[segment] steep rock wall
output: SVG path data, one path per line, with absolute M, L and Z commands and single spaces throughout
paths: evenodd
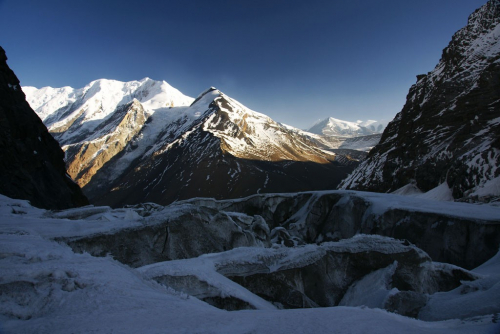
M 64 154 L 56 140 L 49 133 L 45 126 L 26 101 L 24 93 L 21 89 L 19 80 L 7 64 L 7 57 L 4 50 L 0 47 L 0 129 L 1 133 L 0 142 L 0 193 L 10 197 L 29 200 L 34 206 L 51 209 L 60 209 L 86 205 L 88 201 L 79 188 L 66 173 L 64 161 Z

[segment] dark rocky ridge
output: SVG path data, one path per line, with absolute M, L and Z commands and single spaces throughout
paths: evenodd
M 45 126 L 26 101 L 18 79 L 14 73 L 7 65 L 7 57 L 4 50 L 0 46 L 0 130 L 2 134 L 0 140 L 0 193 L 12 198 L 27 199 L 35 206 L 50 209 L 60 209 L 86 205 L 88 201 L 79 188 L 66 173 L 64 154 L 56 140 L 49 133 Z
M 380 142 L 369 154 L 368 158 L 341 184 L 340 188 L 386 192 L 393 191 L 415 180 L 420 190 L 427 191 L 446 181 L 453 190 L 454 199 L 464 198 L 471 195 L 488 181 L 498 177 L 500 173 L 500 122 L 498 118 L 500 114 L 500 102 L 498 93 L 500 89 L 500 50 L 499 43 L 500 1 L 491 0 L 470 16 L 466 27 L 457 32 L 443 52 L 442 57 L 435 69 L 427 74 L 417 76 L 417 83 L 411 87 L 405 105 L 402 110 L 388 126 L 384 132 Z

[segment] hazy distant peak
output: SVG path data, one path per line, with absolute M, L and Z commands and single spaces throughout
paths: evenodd
M 319 121 L 306 131 L 316 134 L 329 136 L 350 137 L 355 137 L 376 134 L 383 132 L 386 124 L 378 121 L 372 120 L 363 121 L 359 120 L 355 122 L 346 121 L 331 117 Z

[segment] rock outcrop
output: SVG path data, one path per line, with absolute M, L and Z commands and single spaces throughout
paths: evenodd
M 79 188 L 67 174 L 64 161 L 64 154 L 56 140 L 49 133 L 45 126 L 27 102 L 17 77 L 7 64 L 7 57 L 4 50 L 0 47 L 0 130 L 2 134 L 0 140 L 0 193 L 10 197 L 29 200 L 34 206 L 51 209 L 60 209 L 86 205 L 88 201 Z
M 132 102 L 122 106 L 108 119 L 100 124 L 95 130 L 98 133 L 102 132 L 103 134 L 89 136 L 85 141 L 74 144 L 65 145 L 66 155 L 66 159 L 68 162 L 68 173 L 77 182 L 80 187 L 84 187 L 101 168 L 105 164 L 122 151 L 137 134 L 139 133 L 146 121 L 147 117 L 140 102 L 134 99 Z
M 444 49 L 441 59 L 435 69 L 427 74 L 417 76 L 417 83 L 410 88 L 406 103 L 402 110 L 387 127 L 383 134 L 380 142 L 369 154 L 368 158 L 341 184 L 340 188 L 386 192 L 394 191 L 414 181 L 421 190 L 428 191 L 446 181 L 452 190 L 454 199 L 478 199 L 499 196 L 500 172 L 500 102 L 498 94 L 500 88 L 500 1 L 490 0 L 469 17 L 468 24 L 454 35 L 449 45 Z

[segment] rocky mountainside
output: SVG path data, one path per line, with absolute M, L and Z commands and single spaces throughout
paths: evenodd
M 387 127 L 383 134 L 380 142 L 369 154 L 368 158 L 342 183 L 341 188 L 367 190 L 383 192 L 393 191 L 413 182 L 424 192 L 446 182 L 452 192 L 454 199 L 487 200 L 500 195 L 500 98 L 500 0 L 491 0 L 470 15 L 467 25 L 456 33 L 448 46 L 444 49 L 441 59 L 435 69 L 427 74 L 417 76 L 417 83 L 411 87 L 405 105 L 402 110 Z
M 59 89 L 45 88 L 38 90 L 31 87 L 25 88 L 29 100 L 46 122 L 54 136 L 63 144 L 69 173 L 93 202 L 112 205 L 131 204 L 148 201 L 165 204 L 177 199 L 198 196 L 213 196 L 218 198 L 239 197 L 259 192 L 270 192 L 333 189 L 365 156 L 366 147 L 374 141 L 369 140 L 353 149 L 346 144 L 346 140 L 312 134 L 275 122 L 267 116 L 251 110 L 214 88 L 210 88 L 195 100 L 184 96 L 165 83 L 146 79 L 127 83 L 100 79 L 79 90 L 67 87 Z
M 27 199 L 34 205 L 38 207 L 53 209 L 62 209 L 89 204 L 79 188 L 66 173 L 63 152 L 40 119 L 27 102 L 17 77 L 7 64 L 7 57 L 4 50 L 0 47 L 0 127 L 2 135 L 0 141 L 0 193 L 14 198 Z

